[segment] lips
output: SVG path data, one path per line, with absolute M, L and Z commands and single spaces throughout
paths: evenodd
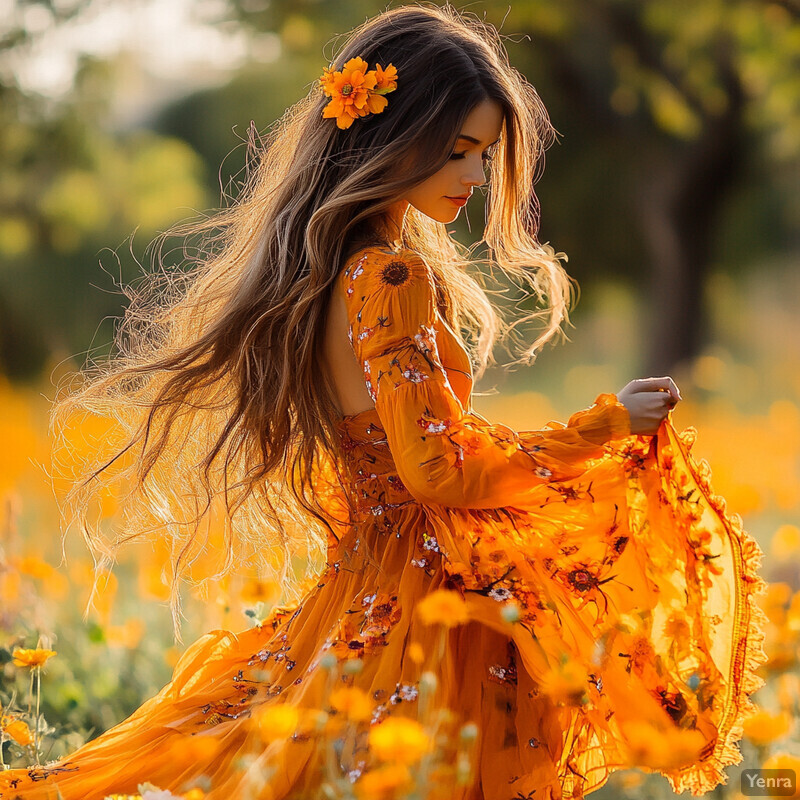
M 447 199 L 451 200 L 454 204 L 460 207 L 465 205 L 468 201 L 471 195 L 466 195 L 462 196 L 454 197 L 447 196 Z

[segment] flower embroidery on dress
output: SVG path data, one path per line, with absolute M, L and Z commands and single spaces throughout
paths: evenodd
M 420 330 L 414 337 L 418 349 L 423 353 L 437 352 L 436 335 L 436 328 L 421 323 Z
M 422 532 L 423 545 L 423 549 L 435 552 L 440 552 L 438 543 L 436 538 L 427 532 Z
M 428 379 L 429 376 L 421 372 L 418 367 L 409 363 L 402 372 L 403 377 L 415 383 L 419 383 Z
M 363 365 L 365 380 L 365 384 L 369 394 L 374 403 L 377 401 L 377 393 L 371 381 L 371 368 L 368 360 L 364 360 Z
M 387 712 L 385 704 L 380 704 L 374 708 L 370 722 L 371 726 L 377 724 L 383 720 L 383 718 L 387 716 Z
M 602 633 L 613 629 L 631 592 L 641 591 L 647 603 L 668 600 L 685 586 L 690 602 L 674 612 L 682 617 L 690 606 L 707 610 L 708 593 L 724 584 L 717 573 L 724 541 L 708 508 L 724 513 L 707 496 L 708 477 L 703 467 L 696 476 L 677 447 L 671 455 L 660 436 L 657 445 L 641 439 L 599 449 L 588 436 L 610 426 L 604 416 L 587 416 L 560 436 L 561 428 L 518 432 L 485 419 L 471 409 L 469 372 L 454 350 L 454 332 L 436 314 L 433 282 L 421 259 L 370 247 L 368 261 L 360 260 L 348 278 L 360 280 L 346 297 L 354 347 L 380 417 L 379 434 L 366 440 L 363 421 L 345 427 L 359 443 L 346 449 L 345 459 L 357 513 L 353 515 L 372 543 L 386 532 L 394 539 L 412 534 L 413 553 L 402 546 L 403 569 L 420 570 L 448 589 L 490 598 L 493 613 L 550 642 L 577 621 L 595 636 L 596 647 L 578 655 L 579 666 L 598 670 L 583 681 L 592 691 L 587 714 L 602 727 L 611 703 L 602 704 L 613 672 L 603 681 L 599 671 L 607 658 L 642 673 L 637 689 L 657 690 L 656 699 L 675 720 L 684 723 L 700 708 L 712 732 L 712 701 L 723 685 L 707 675 L 688 691 L 682 679 L 684 662 L 697 672 L 703 667 L 690 660 L 700 653 L 699 640 L 714 622 L 731 624 L 720 604 L 720 617 L 681 633 L 671 624 L 661 632 L 602 640 Z M 353 626 L 335 647 L 344 658 L 357 657 L 386 644 L 385 629 L 397 610 L 390 596 L 382 613 L 380 592 L 343 563 L 343 580 L 355 581 Z M 396 489 L 404 489 L 395 471 L 420 476 L 420 493 L 431 498 L 426 514 L 391 514 Z M 502 659 L 502 650 L 484 661 L 479 681 L 508 688 L 517 674 L 513 658 Z M 401 683 L 378 698 L 372 722 L 378 722 L 417 691 Z M 518 738 L 524 747 L 549 749 L 543 731 L 530 727 Z M 678 538 L 656 542 L 657 535 L 669 531 L 673 521 L 682 525 Z M 740 699 L 744 661 L 751 660 L 750 651 L 736 654 Z M 523 697 L 539 694 L 526 675 Z M 483 459 L 498 475 L 481 475 Z M 669 640 L 671 651 L 657 644 L 653 656 L 650 643 Z M 504 494 L 504 466 L 509 466 L 508 494 Z M 714 756 L 732 741 L 727 733 Z M 516 506 L 511 500 L 519 496 L 530 502 Z M 399 671 L 382 687 L 402 679 Z M 390 454 L 386 434 L 398 451 Z M 578 735 L 593 733 L 586 723 Z M 452 469 L 464 467 L 464 474 L 453 476 Z M 662 477 L 651 486 L 643 478 Z M 525 659 L 517 656 L 521 677 Z M 402 291 L 402 315 L 396 309 Z
M 512 597 L 512 593 L 509 589 L 500 587 L 495 587 L 490 591 L 488 596 L 497 601 L 502 602 Z
M 503 685 L 517 685 L 516 647 L 512 640 L 507 642 L 507 663 L 504 667 L 502 664 L 493 664 L 488 667 L 489 679 L 493 682 Z
M 355 281 L 364 271 L 363 266 L 367 258 L 365 253 L 360 259 L 355 266 L 350 277 L 351 277 L 351 281 Z
M 389 701 L 392 705 L 396 705 L 402 702 L 408 702 L 416 700 L 419 693 L 417 688 L 412 685 L 402 685 L 398 683 L 394 693 L 390 696 Z
M 452 421 L 448 418 L 444 420 L 440 420 L 425 414 L 417 419 L 417 423 L 426 433 L 433 434 L 440 434 L 448 431 Z
M 401 286 L 408 282 L 410 274 L 409 267 L 405 262 L 398 260 L 394 260 L 385 265 L 381 272 L 381 279 L 383 283 L 396 287 Z

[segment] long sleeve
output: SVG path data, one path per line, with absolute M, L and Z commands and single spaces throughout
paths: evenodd
M 612 394 L 600 394 L 593 407 L 574 414 L 566 426 L 554 422 L 542 430 L 517 432 L 502 424 L 493 424 L 463 404 L 454 391 L 440 357 L 438 338 L 452 334 L 438 321 L 432 272 L 422 258 L 413 252 L 367 248 L 351 260 L 341 276 L 348 311 L 350 340 L 356 357 L 363 366 L 366 385 L 376 407 L 401 481 L 421 503 L 467 508 L 520 507 L 541 502 L 541 485 L 577 477 L 586 469 L 586 461 L 601 454 L 606 441 L 631 434 L 628 413 Z

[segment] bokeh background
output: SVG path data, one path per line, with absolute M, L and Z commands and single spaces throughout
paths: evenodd
M 542 208 L 540 239 L 569 254 L 568 268 L 582 288 L 566 343 L 546 348 L 532 368 L 490 371 L 476 387 L 475 408 L 489 418 L 525 430 L 568 415 L 638 376 L 672 374 L 685 397 L 672 415 L 677 428 L 697 427 L 696 454 L 710 461 L 713 485 L 763 547 L 769 593 L 762 602 L 769 615 L 767 685 L 756 697 L 763 711 L 746 732 L 744 766 L 764 765 L 770 757 L 796 758 L 800 613 L 800 276 L 800 8 L 794 0 L 484 0 L 462 6 L 500 28 L 513 64 L 535 84 L 560 135 L 548 153 L 538 192 Z M 121 288 L 151 267 L 150 242 L 173 223 L 219 206 L 235 196 L 243 170 L 248 128 L 264 130 L 313 85 L 341 35 L 387 5 L 368 0 L 0 0 L 0 670 L 0 706 L 25 706 L 28 675 L 10 659 L 14 646 L 56 649 L 42 681 L 42 756 L 55 759 L 125 717 L 166 682 L 185 643 L 174 641 L 162 574 L 163 552 L 135 547 L 101 583 L 85 616 L 93 565 L 77 532 L 62 546 L 57 507 L 46 477 L 50 446 L 46 416 L 58 382 L 86 361 L 106 355 L 127 299 Z M 243 574 L 186 593 L 185 644 L 212 627 L 245 628 L 281 599 L 280 587 Z M 665 780 L 626 772 L 600 791 L 603 796 L 669 796 Z M 483 197 L 478 192 L 453 228 L 465 244 L 481 238 Z M 0 750 L 6 763 L 28 763 L 30 751 L 5 735 Z M 739 797 L 738 766 L 715 797 Z M 99 427 L 75 432 L 75 452 L 103 433 Z M 120 510 L 111 496 L 101 498 L 109 520 Z M 181 253 L 175 246 L 164 260 L 180 269 Z

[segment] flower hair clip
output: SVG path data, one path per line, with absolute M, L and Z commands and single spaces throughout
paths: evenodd
M 338 128 L 347 130 L 356 118 L 383 112 L 388 102 L 384 95 L 395 90 L 397 85 L 397 69 L 391 64 L 384 69 L 377 63 L 375 70 L 368 70 L 368 63 L 359 57 L 355 57 L 346 62 L 342 71 L 335 71 L 331 68 L 325 68 L 319 80 L 325 94 L 332 99 L 325 107 L 322 116 L 326 118 L 335 118 Z

